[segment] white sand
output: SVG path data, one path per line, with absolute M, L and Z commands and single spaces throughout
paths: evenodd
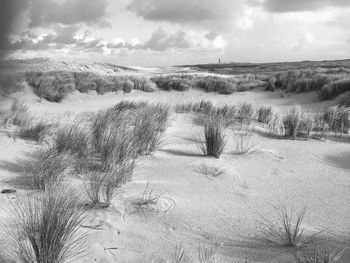
M 229 141 L 225 151 L 219 159 L 203 157 L 193 141 L 193 137 L 200 134 L 201 128 L 193 124 L 191 115 L 173 113 L 167 130 L 164 144 L 159 151 L 150 156 L 143 157 L 139 162 L 132 182 L 125 185 L 123 194 L 115 197 L 112 207 L 104 211 L 96 211 L 86 224 L 90 226 L 99 226 L 99 229 L 83 228 L 89 231 L 89 254 L 76 262 L 170 262 L 176 245 L 182 243 L 189 258 L 196 258 L 199 243 L 218 244 L 218 262 L 263 262 L 294 262 L 293 258 L 285 250 L 248 240 L 247 237 L 258 234 L 257 221 L 261 215 L 273 217 L 272 206 L 284 201 L 290 207 L 300 208 L 307 203 L 308 211 L 304 222 L 311 232 L 325 229 L 334 235 L 329 241 L 342 247 L 349 246 L 350 235 L 350 144 L 331 141 L 278 140 L 255 134 L 252 139 L 257 146 L 258 151 L 247 156 L 232 155 L 234 142 L 229 130 L 228 136 Z M 86 94 L 72 94 L 61 103 L 36 102 L 34 97 L 28 96 L 32 113 L 72 111 L 76 112 L 93 111 L 111 106 L 123 99 L 142 99 L 174 103 L 208 98 L 217 104 L 247 102 L 275 105 L 283 111 L 296 103 L 313 108 L 322 105 L 317 100 L 315 93 L 301 94 L 285 98 L 281 98 L 278 92 L 249 91 L 228 96 L 204 93 L 196 90 L 188 92 L 166 92 L 146 93 L 134 91 L 130 94 L 108 94 L 101 96 Z M 28 192 L 26 185 L 27 178 L 19 173 L 21 169 L 20 160 L 24 160 L 40 146 L 33 143 L 19 139 L 15 141 L 0 132 L 0 188 L 16 188 L 20 194 Z M 141 212 L 130 214 L 129 201 L 140 195 L 146 187 L 148 181 L 161 196 L 159 209 L 165 211 L 168 206 L 175 205 L 168 212 Z M 227 169 L 225 173 L 217 178 L 209 178 L 197 172 L 196 167 L 203 163 L 211 163 Z M 0 195 L 1 206 L 7 208 L 15 195 Z M 0 220 L 11 223 L 9 212 L 0 210 Z M 348 253 L 344 262 L 349 262 L 350 258 Z M 4 234 L 1 241 L 7 240 Z M 109 250 L 105 248 L 119 248 Z

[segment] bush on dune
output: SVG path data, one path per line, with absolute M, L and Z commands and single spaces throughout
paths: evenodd
M 323 86 L 319 93 L 319 97 L 321 100 L 325 100 L 334 98 L 343 93 L 350 91 L 350 78 L 344 78 L 344 79 L 332 81 L 327 84 Z
M 36 95 L 49 101 L 54 102 L 59 102 L 69 94 L 75 90 L 75 83 L 74 74 L 70 72 L 50 71 L 52 72 L 26 72 L 26 80 L 29 85 L 33 88 Z
M 186 91 L 190 89 L 191 85 L 191 81 L 187 78 L 186 78 L 179 76 L 172 76 L 166 75 L 164 76 L 160 76 L 152 78 L 152 79 L 155 83 L 159 89 L 164 90 L 168 90 L 168 91 L 172 90 L 181 91 Z
M 347 92 L 341 95 L 337 98 L 336 104 L 341 107 L 343 106 L 344 107 L 350 107 L 350 91 L 347 91 Z
M 130 77 L 130 82 L 131 80 L 134 84 L 134 89 L 146 92 L 153 92 L 157 90 L 157 88 L 156 84 L 149 79 L 150 78 L 145 77 L 133 76 L 135 77 Z
M 232 79 L 220 77 L 207 76 L 209 77 L 205 77 L 198 80 L 197 85 L 198 88 L 203 89 L 207 92 L 217 92 L 223 94 L 231 94 L 237 91 L 236 85 L 234 80 Z

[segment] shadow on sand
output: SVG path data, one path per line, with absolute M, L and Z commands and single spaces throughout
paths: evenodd
M 340 169 L 350 170 L 350 151 L 348 152 L 344 152 L 334 155 L 330 154 L 326 155 L 323 159 L 327 164 L 333 167 L 342 168 Z
M 0 161 L 0 170 L 4 170 L 16 175 L 14 177 L 6 179 L 3 182 L 16 189 L 29 190 L 33 189 L 32 186 L 32 177 L 30 176 L 33 172 L 34 170 L 33 166 L 33 162 L 37 156 L 38 153 L 27 153 L 24 155 L 28 158 L 22 160 L 10 161 Z
M 166 153 L 178 156 L 191 157 L 203 157 L 203 154 L 191 152 L 181 151 L 183 150 L 169 149 L 161 149 L 163 150 L 159 150 L 164 152 Z

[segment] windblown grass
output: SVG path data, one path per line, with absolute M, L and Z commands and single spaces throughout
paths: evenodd
M 263 236 L 262 238 L 267 241 L 279 245 L 286 247 L 302 248 L 307 246 L 313 243 L 317 237 L 322 231 L 314 234 L 310 234 L 306 233 L 306 229 L 303 225 L 303 221 L 305 216 L 306 211 L 306 207 L 302 208 L 298 213 L 294 213 L 294 211 L 289 210 L 285 204 L 282 204 L 278 207 L 274 207 L 276 215 L 276 219 L 273 220 L 262 217 L 262 220 L 258 221 Z
M 214 165 L 204 163 L 196 167 L 196 169 L 198 172 L 210 177 L 218 177 L 225 173 L 226 170 L 228 170 Z
M 24 101 L 17 99 L 15 99 L 11 107 L 11 111 L 7 114 L 6 115 L 3 121 L 4 126 L 5 125 L 12 124 L 21 127 L 27 127 L 31 124 L 32 120 L 32 118 L 28 111 L 28 108 Z
M 149 154 L 153 152 L 159 148 L 161 144 L 162 140 L 163 134 L 165 130 L 168 118 L 170 113 L 170 109 L 168 106 L 161 104 L 156 104 L 145 107 L 136 114 L 134 126 L 134 139 L 136 143 L 138 150 L 139 154 Z
M 249 131 L 249 128 L 244 128 L 242 127 L 238 129 L 234 128 L 232 130 L 234 137 L 235 143 L 234 154 L 241 155 L 245 155 L 251 153 L 255 152 L 254 151 L 255 144 L 250 140 L 253 135 L 251 131 Z
M 215 247 L 208 247 L 204 245 L 199 245 L 198 252 L 198 257 L 199 263 L 217 263 L 216 256 L 217 248 Z
M 185 251 L 182 245 L 183 244 L 180 244 L 176 246 L 174 252 L 172 259 L 172 263 L 182 263 L 186 262 L 185 259 Z
M 29 124 L 29 126 L 24 126 L 20 127 L 19 133 L 18 135 L 20 138 L 33 140 L 36 141 L 42 141 L 49 126 L 50 125 L 47 125 L 42 122 L 37 122 L 39 123 Z
M 302 112 L 300 107 L 298 106 L 294 106 L 284 118 L 283 123 L 284 123 L 285 135 L 286 136 L 291 136 L 295 139 L 296 139 L 299 126 L 300 126 L 303 116 L 303 112 Z
M 33 184 L 37 189 L 41 190 L 45 190 L 48 185 L 61 181 L 64 177 L 65 173 L 72 163 L 71 158 L 72 157 L 65 153 L 59 153 L 54 149 L 50 148 L 48 149 L 44 149 L 39 152 L 38 155 L 32 164 L 33 168 L 32 175 Z
M 298 263 L 336 263 L 340 261 L 343 257 L 347 249 L 341 250 L 342 251 L 333 250 L 326 248 L 322 251 L 318 249 L 316 245 L 315 245 L 312 250 L 305 253 L 303 253 L 307 255 L 297 256 L 296 258 Z
M 79 226 L 87 216 L 87 212 L 81 206 L 81 199 L 77 192 L 66 186 L 61 186 L 55 185 L 39 195 L 20 200 L 14 207 L 13 218 L 16 222 L 17 232 L 12 235 L 12 239 L 14 248 L 14 255 L 16 255 L 18 262 L 25 263 L 33 262 L 38 263 L 64 263 L 73 260 L 86 250 L 85 243 L 85 236 L 79 232 Z
M 114 167 L 108 167 L 108 169 L 96 169 L 90 172 L 88 176 L 88 180 L 86 184 L 86 188 L 88 196 L 91 202 L 89 206 L 93 208 L 102 208 L 109 207 L 112 199 L 117 189 L 119 189 L 122 185 L 126 183 L 127 177 L 129 176 L 129 172 L 125 166 L 130 164 L 126 163 L 118 164 L 120 165 L 115 164 Z

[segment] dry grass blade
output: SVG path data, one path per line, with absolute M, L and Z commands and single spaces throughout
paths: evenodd
M 237 132 L 236 130 L 232 129 L 234 137 L 235 137 L 236 141 L 236 146 L 233 153 L 242 155 L 252 153 L 256 150 L 254 150 L 255 145 L 250 140 L 252 136 L 252 133 L 248 131 L 248 127 L 247 129 L 242 129 L 242 128 Z
M 80 204 L 80 199 L 76 192 L 66 186 L 56 185 L 40 195 L 21 200 L 14 207 L 13 213 L 17 228 L 17 232 L 11 236 L 14 246 L 14 251 L 19 262 L 26 263 L 63 263 L 74 259 L 86 250 L 85 245 L 85 235 L 79 233 L 79 227 L 88 214 Z
M 181 263 L 185 262 L 185 251 L 181 243 L 179 246 L 178 244 L 175 248 L 174 254 L 172 259 L 172 263 Z
M 33 167 L 32 177 L 34 186 L 40 190 L 45 190 L 46 186 L 52 183 L 60 181 L 64 175 L 64 172 L 70 167 L 71 163 L 71 157 L 65 153 L 59 153 L 54 149 L 46 149 L 39 152 L 38 156 L 34 162 L 32 163 Z
M 278 207 L 274 207 L 276 215 L 276 219 L 272 220 L 262 217 L 262 220 L 258 221 L 261 231 L 263 235 L 262 239 L 273 243 L 287 247 L 292 247 L 299 248 L 304 247 L 314 242 L 316 238 L 322 231 L 309 235 L 306 233 L 306 229 L 302 225 L 306 211 L 306 207 L 302 208 L 296 215 L 293 211 L 288 210 L 285 204 L 280 204 L 282 205 Z
M 299 256 L 295 256 L 298 263 L 336 263 L 340 261 L 343 257 L 347 249 L 344 249 L 340 251 L 334 250 L 332 251 L 328 248 L 326 248 L 322 251 L 318 249 L 316 245 L 315 245 L 311 251 L 308 251 L 306 255 Z
M 158 203 L 160 198 L 160 195 L 154 194 L 154 192 L 155 184 L 151 189 L 148 181 L 145 189 L 139 198 L 135 198 L 137 199 L 131 201 L 131 205 L 134 209 L 134 211 L 143 210 L 147 209 L 148 210 L 154 210 Z
M 225 169 L 218 167 L 214 165 L 211 165 L 203 163 L 204 164 L 202 164 L 195 168 L 198 172 L 210 177 L 218 177 L 223 174 L 224 174 L 227 169 Z
M 214 247 L 207 247 L 204 245 L 199 245 L 198 251 L 198 255 L 199 263 L 216 263 L 216 255 L 217 249 L 214 245 Z

